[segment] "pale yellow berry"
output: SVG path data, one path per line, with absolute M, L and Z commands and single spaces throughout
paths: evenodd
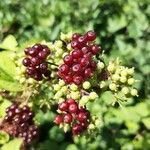
M 19 82 L 22 84 L 23 83 L 26 81 L 26 78 L 22 77 L 24 78 L 20 78 Z
M 78 90 L 78 86 L 74 84 L 72 84 L 71 83 L 70 88 L 72 91 L 77 91 Z
M 127 76 L 128 73 L 127 70 L 122 70 L 121 72 L 121 76 Z
M 104 63 L 99 61 L 97 64 L 97 68 L 100 70 L 101 70 L 105 67 Z
M 83 88 L 85 89 L 89 89 L 91 86 L 90 82 L 86 81 L 83 83 Z
M 131 89 L 131 95 L 134 96 L 138 96 L 138 91 L 135 89 Z
M 101 123 L 102 122 L 98 119 L 95 120 L 95 124 L 98 128 L 99 127 Z
M 88 129 L 92 130 L 95 129 L 95 125 L 93 124 L 89 124 Z
M 64 57 L 69 54 L 66 52 L 64 52 L 62 56 L 63 57 Z
M 105 81 L 101 81 L 100 86 L 100 88 L 103 88 L 107 86 L 107 83 Z
M 98 98 L 98 96 L 96 92 L 90 92 L 89 96 L 90 100 L 96 100 L 94 99 Z
M 129 88 L 127 87 L 123 87 L 121 91 L 122 91 L 122 93 L 126 95 L 127 94 L 129 93 Z
M 63 42 L 59 40 L 57 41 L 55 41 L 55 45 L 60 48 L 63 46 Z
M 134 68 L 129 68 L 127 71 L 129 75 L 133 75 L 134 73 Z
M 67 90 L 67 86 L 63 86 L 61 89 L 61 92 L 66 93 L 68 89 Z
M 115 91 L 117 90 L 117 85 L 114 83 L 113 83 L 109 84 L 109 86 L 110 90 Z
M 113 76 L 112 74 L 112 80 L 117 81 L 121 78 L 120 77 L 118 74 L 114 74 Z
M 62 80 L 59 80 L 59 84 L 60 86 L 64 86 L 65 84 L 66 83 Z
M 65 99 L 63 98 L 59 98 L 58 103 L 62 103 Z
M 70 31 L 67 35 L 67 40 L 71 40 L 72 36 L 72 31 Z
M 77 90 L 77 92 L 71 92 L 70 95 L 72 99 L 79 99 L 80 98 L 80 94 Z
M 88 102 L 89 100 L 89 96 L 82 96 L 82 97 L 79 102 L 80 107 L 81 106 L 85 106 Z
M 135 81 L 134 78 L 129 78 L 127 82 L 128 82 L 129 85 L 133 85 Z
M 108 71 L 112 73 L 115 71 L 115 65 L 111 63 L 110 63 L 107 68 Z
M 72 50 L 70 42 L 68 45 L 67 43 L 67 48 L 70 52 Z
M 58 84 L 57 84 L 53 86 L 55 91 L 56 91 L 60 90 L 61 86 Z
M 60 39 L 64 41 L 66 41 L 67 38 L 66 34 L 62 33 L 60 35 Z
M 124 76 L 121 76 L 120 78 L 120 82 L 125 83 L 127 80 L 128 79 Z
M 28 83 L 33 84 L 35 80 L 33 78 L 29 78 L 27 81 Z

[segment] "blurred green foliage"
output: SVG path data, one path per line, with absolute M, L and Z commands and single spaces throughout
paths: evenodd
M 150 0 L 79 0 L 81 1 L 73 0 L 32 0 L 28 1 L 16 0 L 6 0 L 4 1 L 0 0 L 0 40 L 3 40 L 7 35 L 12 34 L 16 37 L 20 45 L 27 41 L 38 39 L 55 40 L 60 32 L 77 31 L 82 33 L 90 29 L 94 29 L 99 37 L 97 42 L 99 43 L 105 51 L 108 57 L 121 57 L 124 63 L 130 66 L 134 66 L 136 71 L 136 75 L 140 82 L 136 85 L 140 92 L 139 98 L 130 101 L 125 108 L 119 108 L 117 107 L 111 108 L 109 102 L 111 101 L 109 95 L 106 95 L 103 100 L 94 105 L 90 108 L 93 113 L 98 113 L 103 118 L 102 123 L 101 132 L 96 137 L 96 139 L 87 139 L 86 137 L 82 137 L 75 139 L 75 145 L 68 134 L 64 136 L 61 130 L 49 123 L 52 119 L 53 114 L 39 112 L 37 115 L 38 120 L 42 122 L 43 126 L 43 137 L 38 144 L 36 149 L 43 150 L 55 149 L 78 150 L 86 149 L 91 150 L 101 149 L 108 150 L 133 150 L 137 149 L 146 150 L 150 149 L 150 90 Z M 1 50 L 6 45 L 1 45 Z M 44 129 L 49 129 L 48 134 Z M 52 117 L 45 117 L 49 115 Z

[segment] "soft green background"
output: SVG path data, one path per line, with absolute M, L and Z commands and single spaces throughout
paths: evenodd
M 96 140 L 91 138 L 90 141 L 84 137 L 76 139 L 75 144 L 71 142 L 70 135 L 64 136 L 62 132 L 56 127 L 48 128 L 49 132 L 43 134 L 47 135 L 45 139 L 41 141 L 36 149 L 43 150 L 55 149 L 78 150 L 86 149 L 91 150 L 101 149 L 108 150 L 150 150 L 150 68 L 150 0 L 0 0 L 0 40 L 2 41 L 7 35 L 12 34 L 15 36 L 20 45 L 27 41 L 38 39 L 52 40 L 56 39 L 60 32 L 77 31 L 83 33 L 90 29 L 94 29 L 99 37 L 97 41 L 105 51 L 108 57 L 121 57 L 124 63 L 128 66 L 135 66 L 136 76 L 140 81 L 137 85 L 139 92 L 139 97 L 128 102 L 124 108 L 112 107 L 110 105 L 111 98 L 107 94 L 96 104 L 91 107 L 91 110 L 94 114 L 98 112 L 101 117 L 102 115 L 102 130 L 97 136 Z M 38 116 L 41 123 L 48 122 L 48 121 L 52 114 L 49 112 L 43 115 L 41 111 Z

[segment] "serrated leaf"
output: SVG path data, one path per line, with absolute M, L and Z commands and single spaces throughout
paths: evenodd
M 1 50 L 2 49 L 11 50 L 16 50 L 17 48 L 16 47 L 18 44 L 14 36 L 12 35 L 8 35 L 0 45 Z
M 11 141 L 6 144 L 0 148 L 2 149 L 0 150 L 20 150 L 21 146 L 23 142 L 23 140 L 21 139 L 15 139 Z
M 17 92 L 18 91 L 22 91 L 23 89 L 22 85 L 15 81 L 11 81 L 3 80 L 0 79 L 0 89 L 3 89 L 9 91 Z

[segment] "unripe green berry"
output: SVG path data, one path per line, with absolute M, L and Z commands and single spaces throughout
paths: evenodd
M 131 95 L 134 96 L 138 96 L 138 91 L 135 89 L 131 89 Z
M 70 88 L 72 91 L 77 91 L 78 90 L 78 86 L 74 84 L 72 84 L 71 83 Z
M 98 96 L 96 92 L 90 92 L 89 96 L 90 100 L 96 100 L 94 99 L 98 98 Z
M 127 80 L 128 79 L 124 76 L 121 76 L 120 78 L 120 82 L 125 83 Z
M 127 87 L 123 87 L 121 91 L 122 91 L 123 94 L 127 95 L 129 92 L 129 88 Z
M 19 82 L 22 84 L 23 83 L 27 80 L 25 79 L 27 78 L 24 77 L 20 78 Z
M 89 100 L 89 96 L 82 96 L 82 97 L 79 102 L 80 107 L 81 106 L 85 106 L 88 102 Z
M 83 88 L 85 89 L 89 89 L 91 86 L 90 82 L 86 81 L 83 83 Z
M 98 119 L 96 119 L 95 122 L 96 127 L 100 127 L 101 121 Z
M 109 84 L 109 86 L 110 90 L 115 91 L 117 90 L 117 85 L 114 83 L 113 83 Z
M 26 81 L 30 84 L 32 84 L 36 81 L 32 78 L 30 78 Z
M 127 82 L 128 82 L 129 85 L 133 85 L 135 81 L 134 78 L 129 78 Z

